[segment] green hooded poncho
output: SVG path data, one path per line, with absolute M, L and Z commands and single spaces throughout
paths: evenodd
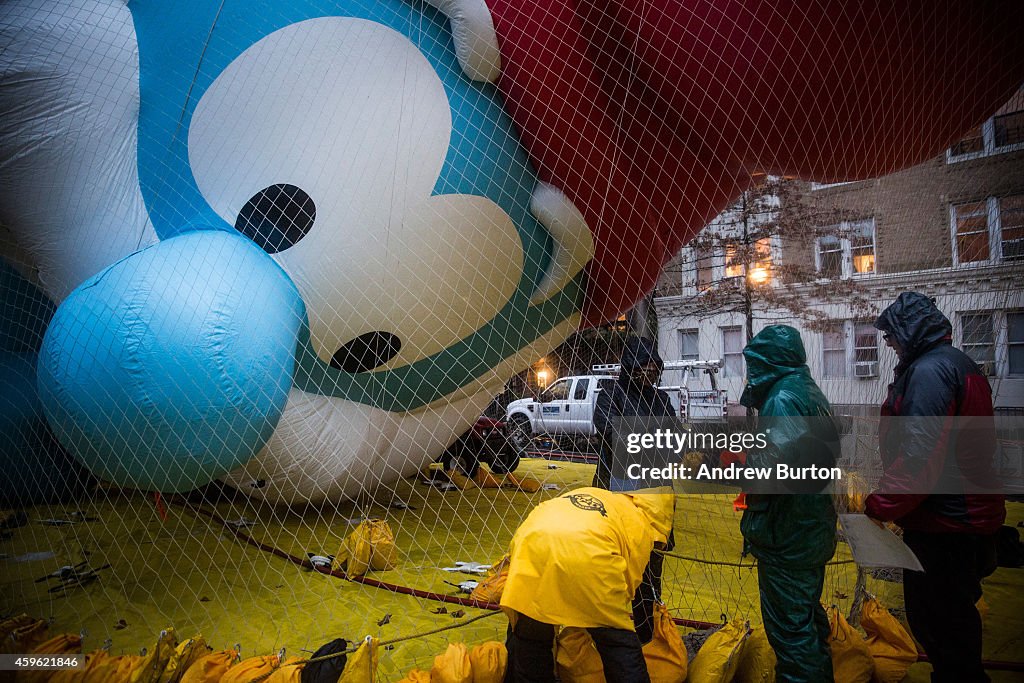
M 766 328 L 756 335 L 743 352 L 747 365 L 747 385 L 739 401 L 745 406 L 758 409 L 760 416 L 773 418 L 768 448 L 748 455 L 747 466 L 774 468 L 779 461 L 796 467 L 806 465 L 808 434 L 811 424 L 808 420 L 785 421 L 777 418 L 800 416 L 810 417 L 831 416 L 831 406 L 810 375 L 806 362 L 806 354 L 798 330 L 784 325 L 774 325 Z M 824 565 L 832 556 L 836 546 L 836 517 L 830 494 L 787 494 L 773 495 L 751 494 L 746 497 L 748 507 L 741 520 L 741 529 L 745 542 L 745 549 L 761 562 L 800 568 Z

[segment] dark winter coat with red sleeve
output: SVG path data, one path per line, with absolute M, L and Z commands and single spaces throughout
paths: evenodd
M 904 351 L 880 413 L 879 442 L 883 473 L 876 492 L 867 498 L 866 513 L 873 518 L 895 522 L 905 529 L 934 532 L 993 533 L 1005 520 L 1005 503 L 1002 494 L 981 492 L 1000 490 L 992 469 L 996 446 L 991 388 L 974 360 L 951 345 L 951 326 L 947 318 L 923 294 L 905 293 L 880 316 L 875 326 L 893 336 Z

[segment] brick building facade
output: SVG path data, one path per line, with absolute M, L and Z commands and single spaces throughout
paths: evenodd
M 762 262 L 739 267 L 729 262 L 729 225 L 736 225 L 734 205 L 707 228 L 700 254 L 688 245 L 663 271 L 654 299 L 659 321 L 659 345 L 664 358 L 723 358 L 722 383 L 736 400 L 744 383 L 741 352 L 748 336 L 748 321 L 754 334 L 768 324 L 785 323 L 801 328 L 812 372 L 832 402 L 854 413 L 869 410 L 883 399 L 896 360 L 870 324 L 872 317 L 905 290 L 921 291 L 932 296 L 954 325 L 954 343 L 975 357 L 988 371 L 999 412 L 1024 412 L 1024 89 L 984 124 L 938 157 L 912 168 L 879 178 L 842 184 L 802 186 L 798 196 L 819 214 L 844 217 L 833 235 L 827 225 L 817 225 L 805 240 L 775 234 L 766 244 Z M 811 324 L 790 310 L 755 304 L 751 311 L 715 309 L 713 289 L 731 277 L 756 279 L 757 286 L 779 287 L 786 265 L 803 266 L 813 279 L 786 291 L 801 297 L 801 306 L 825 314 L 829 321 Z M 843 295 L 849 290 L 868 303 L 855 308 Z M 832 284 L 836 295 L 820 296 Z

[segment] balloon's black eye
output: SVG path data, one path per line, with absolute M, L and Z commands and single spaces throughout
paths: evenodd
M 374 331 L 362 334 L 346 343 L 333 355 L 330 364 L 334 368 L 353 373 L 368 371 L 386 363 L 397 355 L 401 348 L 401 341 L 398 336 L 388 332 Z
M 263 189 L 250 198 L 240 211 L 234 228 L 251 239 L 270 255 L 288 249 L 300 241 L 311 229 L 315 221 L 316 209 L 313 199 L 299 187 L 287 184 L 275 184 Z

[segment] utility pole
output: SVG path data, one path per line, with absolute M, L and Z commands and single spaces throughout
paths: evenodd
M 743 280 L 743 308 L 745 317 L 746 343 L 749 344 L 753 338 L 753 301 L 750 277 L 750 265 L 753 259 L 752 247 L 750 237 L 750 216 L 748 191 L 744 190 L 741 195 L 742 229 L 742 247 L 744 255 L 742 276 Z

